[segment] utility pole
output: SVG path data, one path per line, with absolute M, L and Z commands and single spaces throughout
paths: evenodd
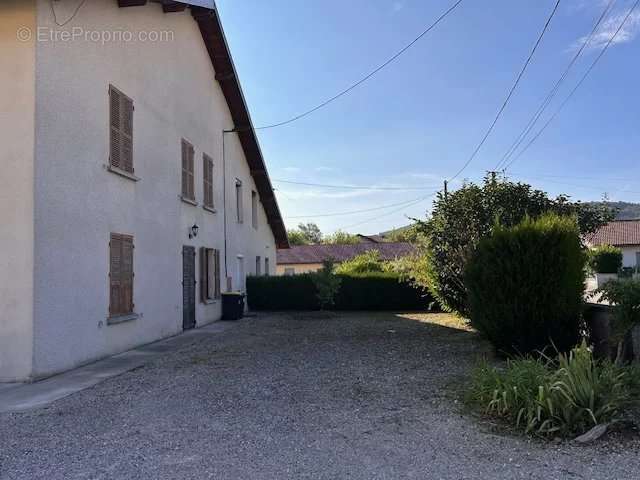
M 448 181 L 446 180 L 444 180 L 444 197 L 445 201 L 447 200 L 448 196 Z

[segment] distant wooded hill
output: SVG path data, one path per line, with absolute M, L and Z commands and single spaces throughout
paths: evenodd
M 616 217 L 617 220 L 621 220 L 640 219 L 640 203 L 620 202 L 608 202 L 608 205 L 612 208 L 616 209 L 618 213 Z M 604 202 L 584 202 L 591 205 L 600 205 Z

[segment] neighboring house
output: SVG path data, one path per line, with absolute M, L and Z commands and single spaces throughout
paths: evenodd
M 332 258 L 337 264 L 369 251 L 376 250 L 380 253 L 380 258 L 386 261 L 409 255 L 414 252 L 414 247 L 408 243 L 397 243 L 389 242 L 385 243 L 364 242 L 344 245 L 328 244 L 293 246 L 287 249 L 277 249 L 277 275 L 291 275 L 318 271 L 323 267 L 322 262 Z
M 78 1 L 0 1 L 0 127 L 2 173 L 0 184 L 0 381 L 27 380 L 47 376 L 221 318 L 220 292 L 244 289 L 244 275 L 275 273 L 276 249 L 288 247 L 286 233 L 216 10 L 171 1 L 149 2 L 142 0 L 94 0 L 83 3 L 73 18 Z M 76 27 L 93 32 L 172 32 L 167 41 L 95 41 L 83 37 L 51 42 L 49 34 Z M 52 7 L 58 12 L 58 22 L 73 19 L 65 28 L 55 26 Z
M 357 234 L 358 239 L 362 243 L 375 243 L 373 244 L 386 242 L 385 238 L 380 235 L 367 235 Z
M 593 247 L 601 245 L 611 245 L 620 248 L 623 253 L 623 267 L 633 267 L 640 268 L 640 219 L 636 220 L 623 220 L 613 221 L 600 228 L 594 233 L 586 236 L 585 241 L 588 246 Z

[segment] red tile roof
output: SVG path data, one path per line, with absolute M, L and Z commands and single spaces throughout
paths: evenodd
M 636 245 L 640 245 L 640 220 L 621 220 L 611 222 L 597 230 L 595 233 L 587 235 L 585 239 L 588 244 L 594 246 L 606 244 L 615 246 Z
M 277 252 L 277 264 L 312 264 L 321 263 L 325 260 L 332 258 L 335 262 L 340 262 L 344 261 L 371 250 L 377 250 L 380 254 L 381 259 L 386 260 L 392 260 L 398 257 L 406 256 L 414 251 L 414 247 L 408 243 L 398 242 L 390 243 L 363 243 L 347 245 L 315 245 L 293 246 L 288 249 L 279 249 Z

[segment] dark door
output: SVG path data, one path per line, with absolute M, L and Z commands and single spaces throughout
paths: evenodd
M 189 246 L 183 246 L 183 278 L 182 282 L 183 288 L 183 329 L 191 329 L 195 327 L 196 323 L 195 312 L 196 290 L 195 267 L 195 256 L 196 254 L 195 247 Z

